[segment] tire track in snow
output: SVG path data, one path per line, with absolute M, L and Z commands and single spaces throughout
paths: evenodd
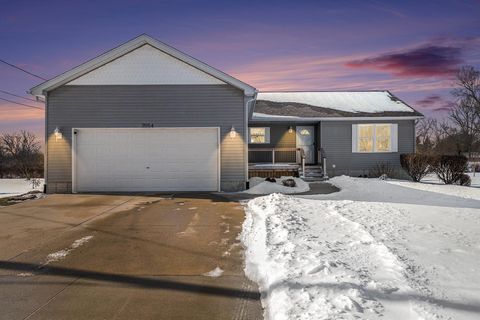
M 246 274 L 259 284 L 261 291 L 266 293 L 262 298 L 266 319 L 352 319 L 361 318 L 378 319 L 382 318 L 395 319 L 437 319 L 435 308 L 410 297 L 417 296 L 417 292 L 409 284 L 405 276 L 405 266 L 382 242 L 378 240 L 360 224 L 347 218 L 339 212 L 355 208 L 348 205 L 354 202 L 304 200 L 275 194 L 267 197 L 258 198 L 249 202 L 242 240 L 246 248 Z

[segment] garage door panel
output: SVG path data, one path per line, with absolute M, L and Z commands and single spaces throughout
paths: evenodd
M 181 191 L 213 191 L 218 190 L 218 161 L 219 153 L 218 128 L 159 128 L 137 129 L 121 129 L 109 128 L 107 129 L 76 129 L 74 153 L 75 159 L 74 163 L 75 185 L 77 192 L 100 191 Z

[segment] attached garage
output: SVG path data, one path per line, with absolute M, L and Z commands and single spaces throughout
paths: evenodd
M 96 192 L 228 191 L 237 191 L 245 189 L 248 169 L 247 144 L 248 112 L 256 94 L 254 88 L 200 61 L 146 35 L 142 35 L 31 89 L 32 94 L 45 100 L 46 110 L 45 180 L 47 193 Z
M 73 175 L 73 192 L 118 192 L 135 191 L 140 192 L 157 191 L 220 191 L 220 173 L 219 128 L 198 128 L 184 127 L 182 128 L 95 128 L 73 129 L 72 169 Z

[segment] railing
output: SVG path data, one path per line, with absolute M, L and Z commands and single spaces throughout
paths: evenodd
M 249 163 L 269 163 L 273 164 L 280 163 L 291 163 L 300 164 L 302 168 L 302 173 L 306 172 L 305 171 L 305 151 L 301 148 L 249 148 Z M 263 157 L 256 157 L 259 153 L 263 153 Z

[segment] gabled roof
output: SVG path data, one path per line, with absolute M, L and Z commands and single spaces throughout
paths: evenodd
M 224 82 L 244 91 L 245 95 L 252 95 L 256 92 L 255 88 L 233 77 L 198 60 L 145 34 L 137 37 L 78 66 L 36 86 L 30 89 L 29 93 L 39 96 L 45 93 L 65 84 L 116 59 L 146 44 L 158 49 L 167 54 L 204 72 Z
M 299 121 L 335 119 L 353 118 L 396 117 L 406 117 L 415 118 L 422 117 L 422 114 L 418 112 L 388 91 L 342 91 L 324 92 L 258 92 L 252 120 L 257 121 L 279 121 L 292 120 Z

